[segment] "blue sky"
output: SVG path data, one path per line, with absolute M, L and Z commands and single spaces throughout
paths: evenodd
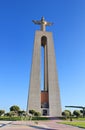
M 30 72 L 32 60 L 32 53 L 33 49 L 34 35 L 36 30 L 39 30 L 39 26 L 33 24 L 32 21 L 33 19 L 37 20 L 41 19 L 42 16 L 44 16 L 46 20 L 54 23 L 54 25 L 50 27 L 47 27 L 47 31 L 51 31 L 53 34 L 55 51 L 59 82 L 61 97 L 62 110 L 66 109 L 65 108 L 64 105 L 80 105 L 85 106 L 85 0 L 35 0 L 0 0 L 0 109 L 4 109 L 9 112 L 9 107 L 16 104 L 20 106 L 20 108 L 26 110 L 28 93 L 29 82 L 30 76 Z

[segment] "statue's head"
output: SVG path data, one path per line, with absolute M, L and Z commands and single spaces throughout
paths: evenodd
M 42 15 L 41 21 L 44 21 L 45 19 Z

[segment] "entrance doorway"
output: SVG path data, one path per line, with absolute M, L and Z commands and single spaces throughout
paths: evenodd
M 43 111 L 43 115 L 46 116 L 47 114 L 47 110 L 45 108 Z

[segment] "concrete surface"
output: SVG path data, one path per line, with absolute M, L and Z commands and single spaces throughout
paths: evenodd
M 38 121 L 38 125 L 37 122 L 33 121 L 0 121 L 0 130 L 85 130 L 81 128 L 80 128 L 67 125 L 55 123 L 58 121 L 56 120 L 52 120 L 48 121 Z

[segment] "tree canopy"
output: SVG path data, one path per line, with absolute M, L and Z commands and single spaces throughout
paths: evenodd
M 10 107 L 10 111 L 12 111 L 16 112 L 20 111 L 20 107 L 16 105 Z
M 5 110 L 0 110 L 0 115 L 1 117 L 4 113 L 5 115 Z

